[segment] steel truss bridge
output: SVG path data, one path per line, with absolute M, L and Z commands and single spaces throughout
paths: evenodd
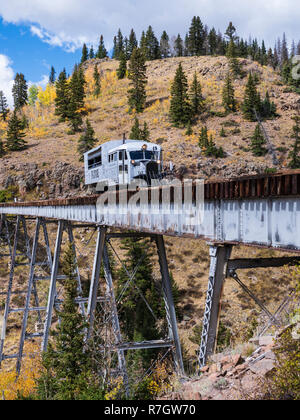
M 91 335 L 94 327 L 96 306 L 104 302 L 108 304 L 115 342 L 108 345 L 117 353 L 119 368 L 126 382 L 126 367 L 125 352 L 130 349 L 164 348 L 172 352 L 177 372 L 183 376 L 184 369 L 164 240 L 164 236 L 191 238 L 207 241 L 210 248 L 210 267 L 199 357 L 199 365 L 204 366 L 208 357 L 215 351 L 223 286 L 226 277 L 233 277 L 269 317 L 270 325 L 278 323 L 277 313 L 271 314 L 260 300 L 242 283 L 237 274 L 237 270 L 260 267 L 274 267 L 300 264 L 300 170 L 282 173 L 239 178 L 230 180 L 206 181 L 202 187 L 204 201 L 199 204 L 196 184 L 189 185 L 192 199 L 187 201 L 187 186 L 183 183 L 178 190 L 172 186 L 168 193 L 169 202 L 165 204 L 165 186 L 137 191 L 125 191 L 106 192 L 102 195 L 43 201 L 6 203 L 0 204 L 0 237 L 3 253 L 0 258 L 10 258 L 10 270 L 5 293 L 5 304 L 0 345 L 0 362 L 9 359 L 16 359 L 17 371 L 20 371 L 26 340 L 40 338 L 44 352 L 47 348 L 54 310 L 61 302 L 58 295 L 58 283 L 65 277 L 58 272 L 64 234 L 73 245 L 75 254 L 74 230 L 93 228 L 97 231 L 91 282 L 88 298 L 83 298 L 80 271 L 78 265 L 76 270 L 78 285 L 78 306 L 90 325 L 86 337 Z M 149 238 L 156 244 L 161 273 L 161 288 L 165 304 L 168 329 L 168 335 L 162 339 L 138 343 L 123 342 L 107 247 L 112 239 L 121 239 L 126 237 Z M 241 244 L 290 252 L 294 255 L 286 257 L 234 260 L 230 258 L 233 246 Z M 17 351 L 9 352 L 5 346 L 9 317 L 16 313 L 22 313 L 20 340 Z M 21 265 L 27 265 L 28 271 L 23 304 L 19 307 L 14 298 L 17 268 Z M 33 311 L 37 315 L 40 327 L 35 333 L 28 332 L 28 318 Z M 47 282 L 47 305 L 41 307 L 38 292 L 40 282 Z M 56 242 L 53 250 L 50 245 L 48 229 L 49 225 L 56 226 Z M 101 291 L 99 279 L 102 265 L 104 269 L 106 288 Z M 44 262 L 39 261 L 39 250 L 42 241 L 47 256 Z M 35 227 L 33 241 L 29 240 L 28 225 L 34 223 Z M 137 267 L 131 274 L 127 271 L 128 283 L 133 283 Z M 48 276 L 36 274 L 43 265 L 47 268 Z M 146 299 L 142 296 L 148 309 L 152 311 Z

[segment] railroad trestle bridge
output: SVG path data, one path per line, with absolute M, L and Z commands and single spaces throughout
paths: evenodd
M 208 181 L 198 185 L 194 183 L 181 183 L 179 201 L 174 186 L 168 191 L 169 202 L 165 205 L 164 198 L 165 185 L 140 191 L 107 191 L 101 195 L 43 201 L 4 203 L 0 204 L 0 258 L 10 259 L 6 291 L 2 293 L 5 303 L 2 315 L 0 345 L 0 363 L 9 359 L 16 359 L 17 371 L 20 371 L 26 339 L 40 339 L 43 352 L 47 347 L 55 309 L 61 303 L 58 291 L 58 282 L 64 278 L 59 271 L 62 245 L 64 236 L 72 243 L 76 254 L 74 235 L 76 229 L 93 228 L 97 234 L 94 252 L 92 274 L 88 298 L 83 298 L 80 270 L 77 264 L 78 297 L 77 301 L 81 311 L 88 321 L 87 337 L 93 333 L 96 306 L 105 302 L 109 305 L 114 341 L 108 345 L 117 353 L 120 371 L 126 380 L 126 351 L 153 348 L 165 348 L 167 352 L 172 352 L 177 372 L 183 376 L 184 370 L 164 239 L 164 235 L 205 240 L 210 248 L 210 267 L 199 357 L 199 366 L 205 365 L 208 357 L 215 351 L 223 286 L 226 277 L 233 277 L 269 317 L 270 325 L 278 322 L 276 313 L 272 315 L 261 301 L 242 283 L 237 274 L 237 270 L 260 267 L 274 267 L 300 264 L 300 171 L 292 171 L 283 173 L 239 178 L 230 180 Z M 108 253 L 108 248 L 111 240 L 126 237 L 151 238 L 157 249 L 161 274 L 161 288 L 165 303 L 168 334 L 160 340 L 128 343 L 123 340 L 118 313 L 118 304 L 115 294 Z M 290 252 L 291 256 L 286 257 L 231 260 L 232 247 L 240 244 Z M 21 314 L 20 337 L 17 351 L 10 352 L 6 345 L 7 330 L 10 316 L 17 313 Z M 18 305 L 19 299 L 14 299 L 17 267 L 21 265 L 28 266 L 28 277 L 21 293 L 23 297 L 22 305 Z M 46 282 L 47 298 L 45 307 L 40 305 L 38 282 Z M 39 328 L 34 332 L 28 332 L 28 320 L 31 313 L 37 314 Z M 48 225 L 57 226 L 55 247 L 50 246 Z M 99 280 L 102 265 L 105 273 L 106 289 L 101 292 Z M 39 248 L 42 242 L 47 256 L 43 262 L 39 261 Z M 29 239 L 28 228 L 33 222 L 35 226 L 33 239 Z M 134 282 L 135 269 L 132 273 L 127 272 L 129 284 Z M 140 200 L 142 194 L 148 198 L 144 204 Z M 197 199 L 200 193 L 204 196 L 202 201 Z M 143 295 L 144 304 L 150 306 Z

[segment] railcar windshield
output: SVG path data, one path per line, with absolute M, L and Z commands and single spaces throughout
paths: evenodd
M 156 159 L 155 153 L 153 151 L 147 150 L 139 150 L 141 151 L 136 151 L 130 152 L 130 156 L 131 160 L 152 160 Z

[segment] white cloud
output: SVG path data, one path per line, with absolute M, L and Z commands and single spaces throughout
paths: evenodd
M 12 68 L 12 63 L 10 59 L 5 55 L 0 54 L 0 90 L 4 92 L 4 94 L 8 101 L 9 106 L 11 107 L 13 106 L 12 89 L 14 81 L 14 72 Z
M 10 0 L 0 2 L 0 14 L 6 21 L 14 23 L 27 23 L 30 27 L 32 33 L 51 45 L 62 47 L 71 51 L 80 46 L 85 42 L 97 42 L 98 36 L 103 33 L 108 47 L 111 47 L 112 39 L 120 26 L 124 34 L 128 34 L 132 26 L 139 35 L 150 23 L 159 35 L 165 28 L 171 36 L 179 32 L 184 35 L 187 30 L 193 15 L 201 15 L 202 21 L 224 32 L 229 21 L 233 21 L 238 29 L 239 34 L 246 38 L 250 33 L 272 44 L 277 36 L 281 35 L 285 31 L 290 39 L 294 37 L 297 41 L 299 37 L 298 23 L 300 19 L 300 9 L 297 0 L 245 0 L 238 3 L 234 0 L 175 0 L 171 2 L 167 0 L 116 0 L 53 0 L 49 1 L 41 0 Z
M 49 75 L 43 75 L 40 81 L 36 82 L 29 81 L 28 84 L 29 89 L 32 85 L 34 85 L 39 86 L 43 88 L 45 88 L 49 82 Z

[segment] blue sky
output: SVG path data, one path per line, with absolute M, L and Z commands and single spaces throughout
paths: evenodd
M 35 82 L 40 82 L 44 76 L 49 75 L 52 64 L 58 73 L 65 67 L 69 73 L 73 67 L 75 62 L 79 60 L 81 55 L 80 50 L 73 52 L 68 52 L 58 46 L 51 46 L 32 34 L 29 27 L 23 24 L 18 25 L 5 23 L 0 18 L 0 53 L 10 58 L 14 72 L 22 72 L 28 81 Z
M 232 0 L 161 0 L 83 0 L 0 0 L 0 90 L 3 90 L 11 103 L 11 89 L 14 76 L 18 71 L 24 73 L 27 80 L 34 83 L 45 83 L 52 64 L 58 73 L 64 66 L 70 73 L 76 61 L 80 60 L 83 42 L 97 46 L 100 34 L 103 34 L 107 49 L 111 49 L 113 37 L 120 27 L 124 35 L 129 33 L 133 26 L 138 36 L 151 24 L 158 38 L 165 29 L 171 37 L 180 33 L 184 37 L 193 16 L 199 15 L 204 23 L 210 27 L 214 27 L 224 33 L 230 20 L 237 27 L 238 35 L 247 39 L 251 34 L 260 40 L 265 39 L 267 45 L 273 47 L 276 39 L 285 32 L 289 41 L 294 39 L 297 43 L 300 39 L 299 23 L 300 19 L 299 0 L 244 0 L 240 2 Z

